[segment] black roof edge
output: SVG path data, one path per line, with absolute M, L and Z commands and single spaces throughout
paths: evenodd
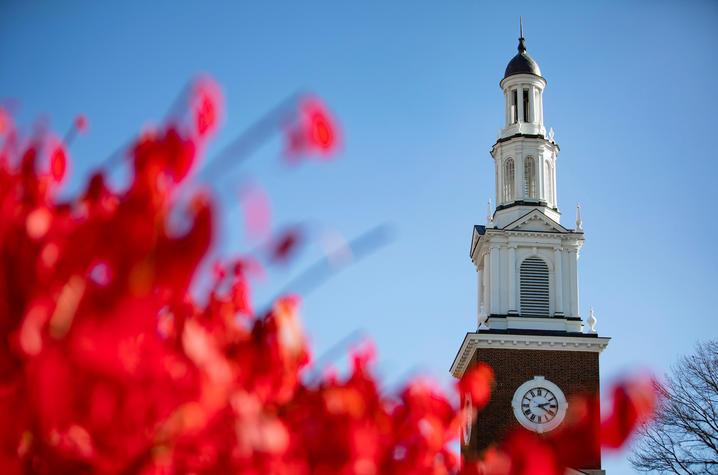
M 480 235 L 484 235 L 487 228 L 483 225 L 474 225 L 474 230 Z M 470 247 L 470 252 L 469 257 L 471 258 L 472 257 L 475 246 L 473 246 L 473 233 L 472 236 Z
M 521 329 L 507 329 L 503 330 L 495 329 L 481 329 L 476 332 L 472 332 L 475 334 L 485 334 L 508 335 L 519 335 L 552 336 L 561 336 L 587 338 L 598 338 L 598 334 L 577 332 L 570 332 L 558 330 L 543 330 Z
M 547 202 L 542 200 L 536 201 L 531 201 L 517 200 L 509 204 L 501 205 L 497 206 L 495 211 L 498 211 L 516 206 L 542 206 L 552 210 L 560 214 L 561 214 L 557 207 L 552 207 L 554 208 L 549 207 Z
M 524 137 L 525 138 L 532 138 L 541 139 L 548 143 L 555 145 L 560 152 L 560 147 L 556 142 L 552 142 L 545 137 L 544 135 L 540 134 L 530 134 L 518 133 L 508 137 L 504 137 L 497 139 L 496 144 L 500 143 L 505 142 L 514 138 Z

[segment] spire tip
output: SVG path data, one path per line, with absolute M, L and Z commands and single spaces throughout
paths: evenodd
M 524 42 L 523 29 L 522 21 L 522 17 L 520 15 L 520 33 L 518 49 L 519 53 L 523 53 L 527 50 L 526 49 Z

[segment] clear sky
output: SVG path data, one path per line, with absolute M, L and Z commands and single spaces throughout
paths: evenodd
M 232 186 L 249 173 L 262 182 L 272 195 L 276 224 L 308 219 L 351 238 L 380 223 L 392 223 L 396 236 L 391 244 L 332 279 L 305 299 L 304 320 L 318 355 L 356 329 L 364 330 L 376 341 L 382 378 L 390 388 L 417 370 L 449 384 L 448 369 L 466 332 L 476 328 L 476 274 L 468 256 L 472 225 L 485 223 L 487 199 L 494 196 L 494 169 L 489 150 L 504 119 L 503 98 L 498 83 L 516 50 L 519 15 L 523 16 L 527 48 L 549 82 L 544 94 L 544 117 L 560 145 L 557 190 L 563 225 L 574 227 L 576 202 L 581 202 L 586 241 L 579 260 L 580 310 L 585 319 L 591 304 L 596 310 L 599 334 L 614 338 L 600 359 L 603 387 L 623 372 L 643 367 L 662 373 L 680 355 L 690 352 L 697 339 L 717 336 L 716 284 L 715 143 L 718 3 L 706 1 L 580 2 L 409 1 L 399 2 L 46 2 L 6 1 L 0 6 L 0 97 L 17 99 L 21 105 L 20 120 L 27 124 L 44 114 L 63 132 L 78 111 L 87 114 L 91 132 L 73 144 L 73 189 L 93 166 L 150 121 L 159 121 L 183 85 L 198 72 L 211 73 L 224 87 L 227 103 L 226 121 L 210 152 L 219 148 L 284 97 L 300 88 L 317 91 L 334 110 L 345 132 L 343 152 L 334 163 L 309 163 L 291 171 L 279 164 L 282 145 L 278 138 L 264 146 L 247 165 L 235 169 L 218 195 L 223 209 L 224 254 L 252 248 L 241 238 L 241 217 Z M 274 277 L 256 290 L 260 304 L 323 254 L 315 241 L 288 272 Z M 605 460 L 610 474 L 630 471 L 621 456 Z

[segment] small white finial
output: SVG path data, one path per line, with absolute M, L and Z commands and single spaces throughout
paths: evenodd
M 582 225 L 581 212 L 580 204 L 577 204 L 576 219 L 576 226 L 577 231 L 583 231 Z
M 481 328 L 483 324 L 484 325 L 485 325 L 488 318 L 488 316 L 485 310 L 484 304 L 482 302 L 479 309 L 478 322 L 478 328 Z
M 501 129 L 500 127 L 497 133 L 497 140 L 496 138 L 497 142 L 501 137 Z
M 552 127 L 551 127 L 549 131 L 549 140 L 552 142 L 554 142 L 554 139 L 555 133 Z
M 491 200 L 489 197 L 488 201 L 487 210 L 487 226 L 491 224 L 493 221 L 493 216 L 492 211 Z
M 590 307 L 590 314 L 587 320 L 587 324 L 588 324 L 590 328 L 589 333 L 597 333 L 595 326 L 597 322 L 597 320 L 594 313 L 593 307 Z

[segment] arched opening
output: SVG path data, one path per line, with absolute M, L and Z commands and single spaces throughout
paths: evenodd
M 549 316 L 549 270 L 547 265 L 542 259 L 535 257 L 526 258 L 521 264 L 520 269 L 520 303 L 521 315 L 528 316 Z
M 514 200 L 514 178 L 515 180 L 514 161 L 509 158 L 504 165 L 503 202 L 510 202 Z
M 525 158 L 524 163 L 524 196 L 527 198 L 536 198 L 536 166 L 535 159 L 529 156 Z

